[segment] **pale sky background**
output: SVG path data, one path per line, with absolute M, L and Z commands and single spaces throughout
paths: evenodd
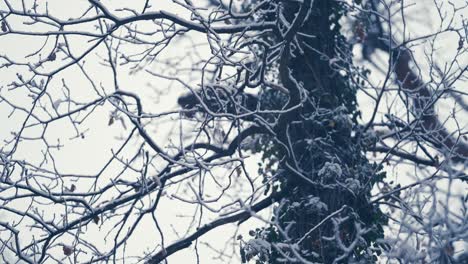
M 95 110 L 82 125 L 81 131 L 85 131 L 85 139 L 77 138 L 74 130 L 66 119 L 51 124 L 47 131 L 46 139 L 51 143 L 56 143 L 58 138 L 63 146 L 55 157 L 56 164 L 62 173 L 80 173 L 94 175 L 111 156 L 111 150 L 118 147 L 116 139 L 127 134 L 131 129 L 124 129 L 118 120 L 112 126 L 108 125 L 111 106 L 107 103 Z M 160 113 L 176 109 L 177 96 L 188 91 L 161 78 L 150 77 L 146 74 L 128 74 L 128 70 L 123 67 L 119 70 L 119 84 L 122 90 L 131 91 L 139 94 L 146 111 L 153 113 Z M 183 236 L 190 221 L 195 208 L 173 199 L 163 199 L 157 210 L 158 219 L 165 232 L 166 245 L 178 238 L 173 234 L 172 228 Z M 48 91 L 59 98 L 62 91 L 62 79 L 65 81 L 73 99 L 79 102 L 86 102 L 95 97 L 95 94 L 84 76 L 73 67 L 64 71 L 54 78 L 54 82 Z M 34 61 L 34 57 L 25 59 L 26 55 L 44 45 L 45 38 L 41 37 L 14 36 L 0 36 L 0 54 L 5 54 L 13 60 L 23 62 Z M 126 250 L 128 255 L 143 256 L 143 252 L 153 247 L 159 238 L 151 218 L 142 221 L 133 238 L 129 240 Z M 176 57 L 187 57 L 181 62 L 190 67 L 189 57 L 198 55 L 193 52 L 209 55 L 207 48 L 199 47 L 195 50 L 191 47 L 193 43 L 206 42 L 205 34 L 189 34 L 192 39 L 180 39 L 166 48 L 161 58 Z M 219 251 L 228 253 L 233 250 L 238 254 L 239 246 L 225 245 L 228 240 L 236 235 L 236 225 L 228 225 L 210 232 L 203 237 L 202 242 L 207 242 Z M 11 107 L 4 103 L 0 103 L 0 140 L 11 138 L 11 131 L 17 131 L 26 115 L 17 111 L 10 116 Z M 92 78 L 107 91 L 113 91 L 112 74 L 108 67 L 100 65 L 101 58 L 92 53 L 85 60 L 86 68 L 94 74 Z M 63 19 L 78 16 L 88 4 L 87 1 L 48 1 L 51 13 Z M 19 145 L 15 155 L 16 159 L 24 159 L 32 163 L 39 162 L 44 145 L 37 141 L 28 141 Z M 153 126 L 151 133 L 156 142 L 166 142 L 169 138 L 177 140 L 177 135 L 171 135 L 179 128 L 179 122 L 170 122 L 166 119 Z M 1 94 L 17 105 L 24 105 L 32 101 L 24 91 L 7 91 L 3 89 Z M 169 263 L 195 263 L 195 251 L 188 249 L 172 255 L 169 259 Z M 105 232 L 96 225 L 87 225 L 87 235 L 98 246 L 107 244 L 104 240 Z M 17 73 L 27 74 L 16 67 L 0 68 L 0 79 L 3 85 L 15 80 Z M 219 254 L 200 244 L 199 249 L 202 263 L 221 263 L 213 258 Z M 174 13 L 184 15 L 188 14 L 169 2 L 159 0 L 155 9 L 169 10 Z M 88 47 L 87 38 L 75 37 L 70 41 L 72 50 L 77 52 Z M 109 1 L 102 2 L 117 9 L 128 5 L 128 1 L 112 1 L 111 6 Z M 40 131 L 36 129 L 28 129 L 24 134 L 32 137 L 37 136 Z M 249 171 L 257 171 L 255 158 L 248 162 Z M 249 222 L 259 222 L 253 219 L 243 225 L 244 236 L 252 226 Z M 19 209 L 28 206 L 27 200 L 22 204 L 16 202 L 15 207 Z M 112 176 L 119 168 L 110 168 L 105 175 Z M 132 1 L 132 6 L 143 6 L 143 1 Z M 52 50 L 54 42 L 49 40 L 45 44 Z M 97 49 L 101 56 L 106 52 L 102 47 Z M 68 186 L 74 183 L 80 190 L 80 183 L 69 182 Z M 57 254 L 63 254 L 60 248 L 56 248 Z M 126 125 L 131 128 L 131 124 L 127 119 Z M 169 68 L 165 74 L 173 74 Z M 12 23 L 16 26 L 20 27 L 20 23 Z M 29 237 L 22 233 L 23 238 Z M 107 247 L 113 245 L 108 242 Z
M 62 172 L 79 172 L 85 174 L 94 175 L 111 156 L 111 149 L 116 148 L 116 138 L 123 136 L 131 130 L 123 128 L 119 121 L 111 126 L 107 125 L 111 106 L 107 103 L 97 109 L 82 125 L 81 131 L 85 131 L 85 139 L 69 139 L 75 137 L 74 129 L 65 120 L 54 123 L 49 127 L 46 138 L 51 143 L 56 143 L 58 138 L 63 146 L 56 154 L 56 163 Z M 128 74 L 128 69 L 122 66 L 119 70 L 119 84 L 122 90 L 132 91 L 140 95 L 146 110 L 156 114 L 176 109 L 177 96 L 186 91 L 178 85 L 172 85 L 166 80 L 149 76 L 143 73 L 135 74 Z M 171 234 L 171 226 L 183 235 L 186 226 L 190 224 L 191 219 L 183 216 L 192 214 L 194 207 L 174 200 L 164 199 L 160 205 L 157 214 L 166 233 L 166 243 L 170 244 L 177 237 Z M 86 78 L 74 68 L 69 68 L 56 77 L 48 92 L 60 98 L 62 91 L 62 77 L 70 89 L 72 98 L 80 102 L 85 102 L 95 95 Z M 24 62 L 35 60 L 34 56 L 25 60 L 24 56 L 44 44 L 44 37 L 14 36 L 0 36 L 0 54 L 6 54 L 12 59 Z M 195 50 L 191 47 L 193 43 L 206 42 L 206 37 L 202 34 L 191 34 L 192 42 L 187 38 L 183 38 L 172 44 L 166 49 L 161 58 L 179 57 L 185 58 L 177 65 L 190 67 L 190 57 L 209 55 L 209 50 L 200 46 Z M 159 235 L 148 217 L 137 231 L 133 238 L 129 240 L 127 252 L 134 252 L 137 256 L 149 246 L 153 246 Z M 10 115 L 11 108 L 6 103 L 0 103 L 0 141 L 11 137 L 11 131 L 17 131 L 24 117 L 24 113 L 16 112 Z M 414 23 L 408 32 L 415 35 L 424 34 L 433 30 L 438 26 L 433 10 L 427 9 L 432 1 L 414 1 L 418 5 L 408 8 L 428 15 L 420 22 Z M 171 122 L 171 118 L 164 118 L 151 125 L 151 134 L 157 142 L 178 141 L 177 132 L 180 124 L 176 121 Z M 105 90 L 112 92 L 112 73 L 109 68 L 99 64 L 100 58 L 91 54 L 86 60 L 86 68 L 95 74 L 91 77 Z M 55 15 L 65 19 L 79 15 L 87 4 L 86 0 L 77 0 L 71 1 L 55 0 L 48 2 L 50 11 Z M 215 229 L 204 236 L 201 240 L 224 252 L 224 242 L 235 235 L 236 225 L 230 225 Z M 448 33 L 437 40 L 437 59 L 442 63 L 450 60 L 456 50 L 458 38 Z M 44 145 L 39 142 L 28 141 L 20 145 L 15 155 L 16 159 L 24 159 L 30 162 L 38 162 Z M 404 185 L 411 182 L 412 166 L 402 166 L 397 170 L 387 169 L 391 178 L 395 178 Z M 18 105 L 25 105 L 31 101 L 27 94 L 21 90 L 6 91 L 3 87 L 0 93 Z M 179 252 L 169 258 L 169 263 L 195 263 L 195 254 L 193 250 L 187 249 Z M 0 87 L 15 79 L 19 69 L 15 67 L 4 68 L 0 69 Z M 162 1 L 158 0 L 154 10 L 168 10 L 179 15 L 188 15 L 184 11 L 172 4 L 170 0 Z M 363 120 L 369 120 L 373 103 L 361 93 L 358 98 L 363 114 Z M 104 239 L 95 239 L 103 236 L 104 232 L 96 225 L 87 225 L 90 241 L 105 245 Z M 221 263 L 214 259 L 214 251 L 200 245 L 201 263 Z M 77 52 L 89 45 L 86 38 L 75 37 L 70 40 L 71 46 Z M 424 49 L 416 48 L 415 52 L 416 58 L 422 68 L 426 67 Z M 260 220 L 252 219 L 252 224 L 244 223 L 240 232 L 247 238 L 247 231 L 256 225 L 260 225 Z M 251 157 L 247 163 L 249 170 L 254 174 L 257 170 L 258 157 Z M 112 0 L 103 2 L 106 6 L 125 7 L 130 2 Z M 442 109 L 453 107 L 449 101 L 438 106 L 441 113 L 449 115 L 450 111 Z M 452 187 L 462 194 L 468 190 L 465 183 Z M 32 137 L 38 135 L 39 130 L 31 129 L 24 134 Z M 118 170 L 118 166 L 110 169 L 106 175 L 111 176 Z M 131 6 L 143 6 L 143 1 L 131 1 Z M 49 40 L 46 45 L 51 51 L 54 42 Z M 239 190 L 238 195 L 242 195 L 242 184 L 234 188 Z M 165 74 L 175 74 L 168 67 Z M 105 49 L 101 48 L 96 51 L 105 54 Z M 160 71 L 164 69 L 154 67 L 150 70 Z M 184 124 L 185 129 L 190 130 L 190 124 Z M 358 56 L 359 47 L 357 46 L 354 53 Z M 17 204 L 19 209 L 27 204 Z M 262 214 L 267 217 L 269 209 Z M 0 0 L 0 8 L 5 5 Z M 238 253 L 238 245 L 233 250 Z M 380 79 L 374 76 L 376 83 Z M 424 19 L 430 16 L 435 19 Z M 467 120 L 462 117 L 465 125 Z M 463 3 L 463 0 L 453 1 Z M 229 246 L 229 252 L 234 247 Z M 19 27 L 19 23 L 12 24 Z M 127 126 L 131 126 L 127 119 Z M 59 247 L 56 252 L 61 253 Z

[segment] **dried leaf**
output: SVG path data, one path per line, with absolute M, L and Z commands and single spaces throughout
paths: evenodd
M 93 221 L 95 224 L 99 224 L 100 218 L 97 214 L 93 219 Z
M 70 256 L 73 252 L 73 248 L 65 245 L 62 247 L 64 255 L 66 256 Z
M 61 99 L 57 99 L 57 100 L 53 102 L 53 107 L 56 109 L 59 107 L 62 102 L 62 100 Z
M 53 52 L 48 56 L 47 60 L 50 61 L 54 61 L 56 58 L 56 54 L 57 53 Z
M 161 186 L 162 184 L 161 180 L 160 179 L 156 174 L 155 176 L 153 176 L 154 181 L 156 182 L 156 186 Z
M 70 192 L 74 192 L 76 190 L 76 186 L 73 184 L 71 184 L 70 188 Z
M 356 34 L 357 39 L 360 43 L 364 42 L 367 36 L 366 30 L 364 25 L 360 22 L 358 22 L 355 26 L 354 30 L 355 36 Z
M 462 38 L 461 37 L 458 43 L 458 47 L 457 50 L 461 50 L 463 48 L 464 44 L 464 39 Z
M 242 171 L 241 167 L 237 167 L 236 170 L 237 177 L 241 176 L 242 172 Z
M 6 23 L 3 21 L 2 20 L 1 27 L 2 32 L 7 32 L 8 31 Z
M 114 122 L 114 118 L 111 114 L 108 124 L 108 126 L 111 126 Z

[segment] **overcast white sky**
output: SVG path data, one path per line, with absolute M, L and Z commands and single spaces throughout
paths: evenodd
M 65 121 L 54 123 L 47 130 L 47 139 L 51 142 L 57 142 L 58 137 L 64 146 L 55 152 L 56 164 L 63 173 L 72 173 L 78 171 L 84 174 L 94 175 L 110 157 L 116 148 L 117 138 L 129 132 L 118 122 L 109 127 L 108 123 L 111 106 L 107 103 L 100 107 L 82 124 L 81 131 L 85 131 L 85 139 L 69 139 L 75 137 L 75 129 Z M 121 89 L 135 92 L 141 96 L 146 109 L 155 114 L 176 109 L 177 96 L 186 90 L 163 79 L 152 77 L 145 73 L 129 74 L 127 67 L 120 67 L 119 72 L 119 84 Z M 177 238 L 171 231 L 172 227 L 182 234 L 191 221 L 190 217 L 196 207 L 170 199 L 164 199 L 159 208 L 157 214 L 162 225 L 167 232 L 166 243 Z M 53 41 L 40 37 L 0 36 L 0 54 L 21 62 L 34 62 L 38 55 L 26 58 L 27 54 L 45 44 L 50 51 L 53 47 Z M 71 92 L 71 97 L 80 102 L 86 102 L 95 95 L 87 80 L 77 69 L 73 67 L 64 71 L 54 78 L 54 82 L 49 92 L 59 99 L 63 90 L 63 79 Z M 189 66 L 192 58 L 209 54 L 207 47 L 191 48 L 194 43 L 207 43 L 203 34 L 191 34 L 191 41 L 187 38 L 182 38 L 166 49 L 160 58 L 179 57 L 185 58 L 178 63 L 178 67 Z M 414 19 L 422 21 L 412 24 L 408 31 L 411 37 L 433 31 L 439 26 L 434 11 L 428 8 L 433 1 L 423 1 L 413 0 L 414 6 L 410 5 L 409 13 L 414 12 Z M 17 105 L 26 105 L 31 102 L 27 92 L 19 90 L 7 91 L 3 86 L 17 78 L 17 73 L 28 74 L 18 67 L 2 67 L 0 71 L 0 95 L 4 96 Z M 127 250 L 141 256 L 141 252 L 160 238 L 149 218 L 142 223 L 135 236 L 129 241 Z M 101 58 L 95 53 L 86 58 L 86 67 L 96 82 L 105 90 L 112 92 L 113 88 L 112 73 L 109 68 L 99 64 Z M 19 129 L 25 114 L 17 111 L 11 115 L 11 106 L 0 102 L 0 140 L 11 138 L 11 132 Z M 178 141 L 179 122 L 167 118 L 163 118 L 151 125 L 151 135 L 159 142 Z M 51 13 L 64 19 L 79 16 L 88 2 L 84 0 L 66 1 L 47 1 Z M 16 159 L 24 159 L 32 163 L 39 162 L 44 145 L 37 141 L 26 141 L 20 145 L 15 155 Z M 450 60 L 456 50 L 458 38 L 449 34 L 437 39 L 437 57 L 441 64 Z M 202 240 L 223 251 L 224 242 L 234 235 L 237 226 L 233 225 L 211 231 Z M 195 255 L 193 250 L 184 250 L 168 258 L 170 263 L 195 263 Z M 154 6 L 154 10 L 170 10 L 175 13 L 183 15 L 188 14 L 168 1 L 158 0 Z M 389 175 L 405 183 L 410 182 L 411 167 L 397 171 L 389 169 Z M 358 98 L 363 111 L 363 120 L 369 119 L 373 103 L 361 93 Z M 214 252 L 201 245 L 200 250 L 201 263 L 221 263 L 220 260 L 213 260 Z M 70 40 L 71 46 L 77 52 L 88 46 L 87 39 L 77 37 Z M 88 236 L 94 241 L 105 233 L 96 224 L 88 227 Z M 128 1 L 122 0 L 102 1 L 106 6 L 112 6 L 113 10 L 130 5 Z M 424 49 L 415 49 L 416 59 L 422 68 L 426 67 Z M 248 165 L 252 173 L 257 171 L 257 157 L 252 157 Z M 175 74 L 166 66 L 158 65 L 150 69 L 156 71 L 166 70 L 165 74 Z M 27 136 L 37 136 L 41 131 L 34 129 L 26 131 Z M 439 106 L 444 114 L 448 115 L 451 104 Z M 119 165 L 106 171 L 109 178 L 118 170 Z M 256 224 L 245 223 L 242 232 L 245 236 L 248 229 Z M 452 186 L 462 193 L 467 191 L 466 185 Z M 142 6 L 144 1 L 131 1 L 131 6 Z M 97 50 L 100 56 L 105 56 L 106 50 L 102 47 Z M 19 22 L 9 21 L 12 25 L 22 27 Z M 97 243 L 102 244 L 106 243 L 102 237 Z M 5 6 L 0 0 L 0 9 Z M 190 130 L 189 125 L 184 125 L 186 130 Z M 74 183 L 79 189 L 81 183 Z M 132 153 L 133 148 L 129 148 L 128 153 Z M 259 220 L 251 220 L 258 225 Z M 240 194 L 242 186 L 238 185 Z M 453 1 L 463 3 L 463 0 Z M 23 26 L 26 31 L 29 26 Z M 18 208 L 25 206 L 18 204 Z M 132 127 L 128 121 L 127 126 Z M 430 47 L 428 42 L 425 47 Z M 51 67 L 57 66 L 52 63 Z

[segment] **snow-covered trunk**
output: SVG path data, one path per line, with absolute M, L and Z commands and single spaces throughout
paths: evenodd
M 287 146 L 290 151 L 283 151 L 285 157 L 280 165 L 282 188 L 291 192 L 275 212 L 275 219 L 281 227 L 270 243 L 290 244 L 286 250 L 284 246 L 275 246 L 270 263 L 286 261 L 289 257 L 324 263 L 363 261 L 373 261 L 373 253 L 366 250 L 375 239 L 383 235 L 381 224 L 385 221 L 378 209 L 367 202 L 373 183 L 382 177 L 378 173 L 379 169 L 369 164 L 364 155 L 364 145 L 361 140 L 361 134 L 354 117 L 356 113 L 355 101 L 356 89 L 350 69 L 351 55 L 350 47 L 340 32 L 339 20 L 345 9 L 338 1 L 311 1 L 302 22 L 297 23 L 307 6 L 307 0 L 300 4 L 294 1 L 283 5 L 282 13 L 289 24 L 289 29 L 282 37 L 285 44 L 279 69 L 282 84 L 289 90 L 289 106 L 300 104 L 300 107 L 280 117 L 276 130 L 279 142 Z M 296 30 L 294 37 L 287 39 L 290 30 Z

